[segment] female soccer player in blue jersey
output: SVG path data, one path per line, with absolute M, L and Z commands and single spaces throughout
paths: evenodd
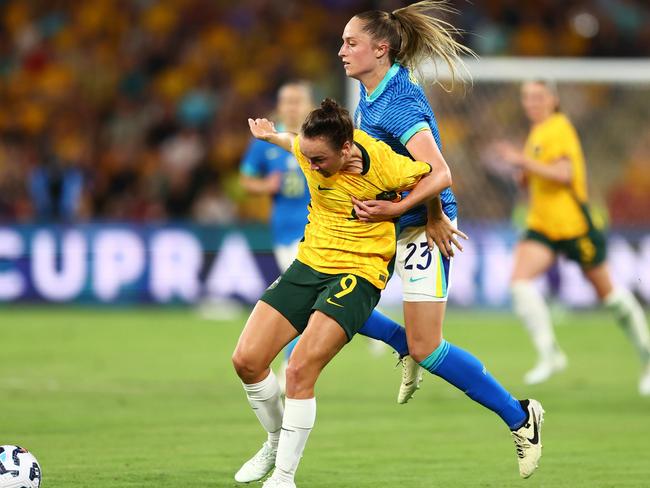
M 299 243 L 303 236 L 307 218 L 310 196 L 305 179 L 294 156 L 280 147 L 263 140 L 253 139 L 241 161 L 240 180 L 243 189 L 252 194 L 270 195 L 273 200 L 271 219 L 271 228 L 276 262 L 281 272 L 285 272 L 297 256 Z M 284 84 L 279 90 L 276 110 L 279 124 L 278 130 L 297 133 L 302 123 L 313 107 L 312 87 L 307 81 L 291 81 Z M 384 342 L 393 348 L 401 358 L 408 353 L 406 334 L 403 327 L 389 319 L 379 315 L 377 319 L 363 326 L 359 334 Z M 283 392 L 285 388 L 285 370 L 292 351 L 298 339 L 296 338 L 286 347 L 284 360 L 277 376 Z M 417 385 L 406 378 L 400 390 L 404 396 L 406 392 L 412 393 Z
M 355 125 L 374 137 L 387 143 L 397 152 L 431 164 L 433 172 L 449 175 L 450 171 L 440 151 L 441 144 L 435 117 L 422 88 L 418 84 L 411 71 L 420 62 L 437 57 L 443 58 L 454 74 L 461 55 L 472 52 L 452 39 L 453 27 L 429 15 L 430 10 L 445 10 L 444 2 L 424 1 L 391 12 L 369 11 L 354 16 L 345 27 L 339 53 L 347 76 L 360 80 L 360 101 L 355 113 Z M 449 283 L 451 236 L 444 237 L 444 225 L 435 224 L 436 219 L 455 222 L 457 213 L 456 203 L 452 190 L 448 188 L 440 194 L 443 216 L 435 215 L 437 201 L 428 208 L 421 206 L 401 216 L 397 247 L 396 270 L 403 283 L 404 313 L 410 356 L 425 369 L 454 385 L 474 400 L 498 414 L 510 428 L 515 442 L 521 477 L 528 477 L 536 470 L 541 453 L 540 429 L 543 417 L 542 405 L 536 400 L 518 401 L 493 378 L 477 358 L 444 340 L 442 330 Z M 397 206 L 389 201 L 354 202 L 357 215 L 369 222 L 396 217 Z M 429 227 L 443 231 L 442 241 L 439 234 L 428 234 Z M 431 250 L 432 240 L 436 244 Z

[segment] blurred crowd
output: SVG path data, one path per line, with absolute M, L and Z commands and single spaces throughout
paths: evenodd
M 650 4 L 645 0 L 539 0 L 526 2 L 517 0 L 492 0 L 469 2 L 457 0 L 452 3 L 462 12 L 458 26 L 468 34 L 468 44 L 482 55 L 552 56 L 639 57 L 650 56 Z
M 237 183 L 238 162 L 249 140 L 245 117 L 268 114 L 273 109 L 276 88 L 288 79 L 302 78 L 315 81 L 317 95 L 344 97 L 344 77 L 337 56 L 342 28 L 353 13 L 371 8 L 394 9 L 404 4 L 396 1 L 330 0 L 299 1 L 243 0 L 236 2 L 220 0 L 0 0 L 0 222 L 60 221 L 65 222 L 99 219 L 133 221 L 191 219 L 206 223 L 227 223 L 261 216 L 259 204 L 244 197 Z M 650 56 L 649 9 L 643 1 L 620 0 L 520 2 L 516 0 L 469 2 L 451 1 L 461 14 L 451 21 L 469 33 L 465 41 L 481 54 L 623 56 Z M 649 156 L 641 150 L 637 159 Z

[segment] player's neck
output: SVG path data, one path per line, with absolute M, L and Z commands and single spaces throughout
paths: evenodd
M 531 120 L 531 125 L 534 127 L 541 125 L 550 119 L 555 113 L 555 112 L 547 114 L 546 115 L 535 120 Z
M 372 93 L 378 86 L 384 78 L 392 65 L 380 65 L 379 67 L 361 78 L 360 80 L 364 87 L 366 91 L 366 95 L 370 96 Z
M 348 158 L 343 164 L 340 170 L 341 172 L 357 174 L 361 174 L 363 171 L 363 157 L 361 151 L 356 144 L 353 144 Z

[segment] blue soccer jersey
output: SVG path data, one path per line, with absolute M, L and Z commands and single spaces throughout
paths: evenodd
M 282 172 L 282 184 L 279 192 L 273 196 L 273 205 L 270 223 L 273 239 L 275 245 L 285 245 L 294 242 L 302 237 L 307 223 L 308 205 L 310 197 L 305 178 L 296 160 L 292 154 L 270 143 L 260 140 L 254 139 L 249 146 L 242 160 L 240 169 L 243 174 L 252 177 L 264 177 L 275 172 Z
M 377 139 L 387 143 L 395 152 L 411 157 L 405 146 L 411 137 L 419 131 L 430 129 L 439 148 L 441 148 L 440 136 L 434 114 L 422 88 L 412 76 L 408 69 L 395 62 L 375 90 L 368 96 L 364 86 L 360 82 L 360 101 L 355 112 L 355 126 Z M 426 222 L 426 208 L 422 204 L 402 216 L 399 222 L 401 228 L 412 226 L 423 226 Z M 455 198 L 451 188 L 447 188 L 440 195 L 443 211 L 452 221 L 457 215 L 457 207 Z

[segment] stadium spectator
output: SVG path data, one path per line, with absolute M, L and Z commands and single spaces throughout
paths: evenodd
M 158 156 L 153 153 L 146 137 L 166 113 L 176 128 L 166 135 L 173 138 L 181 127 L 199 128 L 207 154 L 202 164 L 221 178 L 237 172 L 239 157 L 248 142 L 240 113 L 271 110 L 276 89 L 287 79 L 303 77 L 318 80 L 333 96 L 342 93 L 340 70 L 329 54 L 338 43 L 340 33 L 335 28 L 355 11 L 373 7 L 377 1 L 346 2 L 335 0 L 282 4 L 269 0 L 245 0 L 236 4 L 203 0 L 171 0 L 167 2 L 143 2 L 92 0 L 85 2 L 26 2 L 6 0 L 0 8 L 0 135 L 17 134 L 36 150 L 35 161 L 44 161 L 49 155 L 39 142 L 52 131 L 53 122 L 72 107 L 80 116 L 72 117 L 70 131 L 88 141 L 85 187 L 81 214 L 92 217 L 141 219 L 153 214 L 166 219 L 164 187 L 151 188 L 146 183 L 166 179 Z M 650 48 L 649 8 L 641 0 L 573 1 L 568 9 L 566 2 L 554 1 L 527 5 L 507 0 L 471 3 L 456 1 L 468 42 L 481 54 L 508 54 L 649 56 Z M 27 181 L 25 166 L 11 180 L 11 185 Z M 20 219 L 35 217 L 29 205 L 21 205 Z M 187 217 L 192 205 L 172 205 Z M 134 188 L 143 195 L 135 197 L 127 193 Z M 8 175 L 0 185 L 9 186 Z M 295 56 L 286 56 L 286 52 L 301 52 Z

